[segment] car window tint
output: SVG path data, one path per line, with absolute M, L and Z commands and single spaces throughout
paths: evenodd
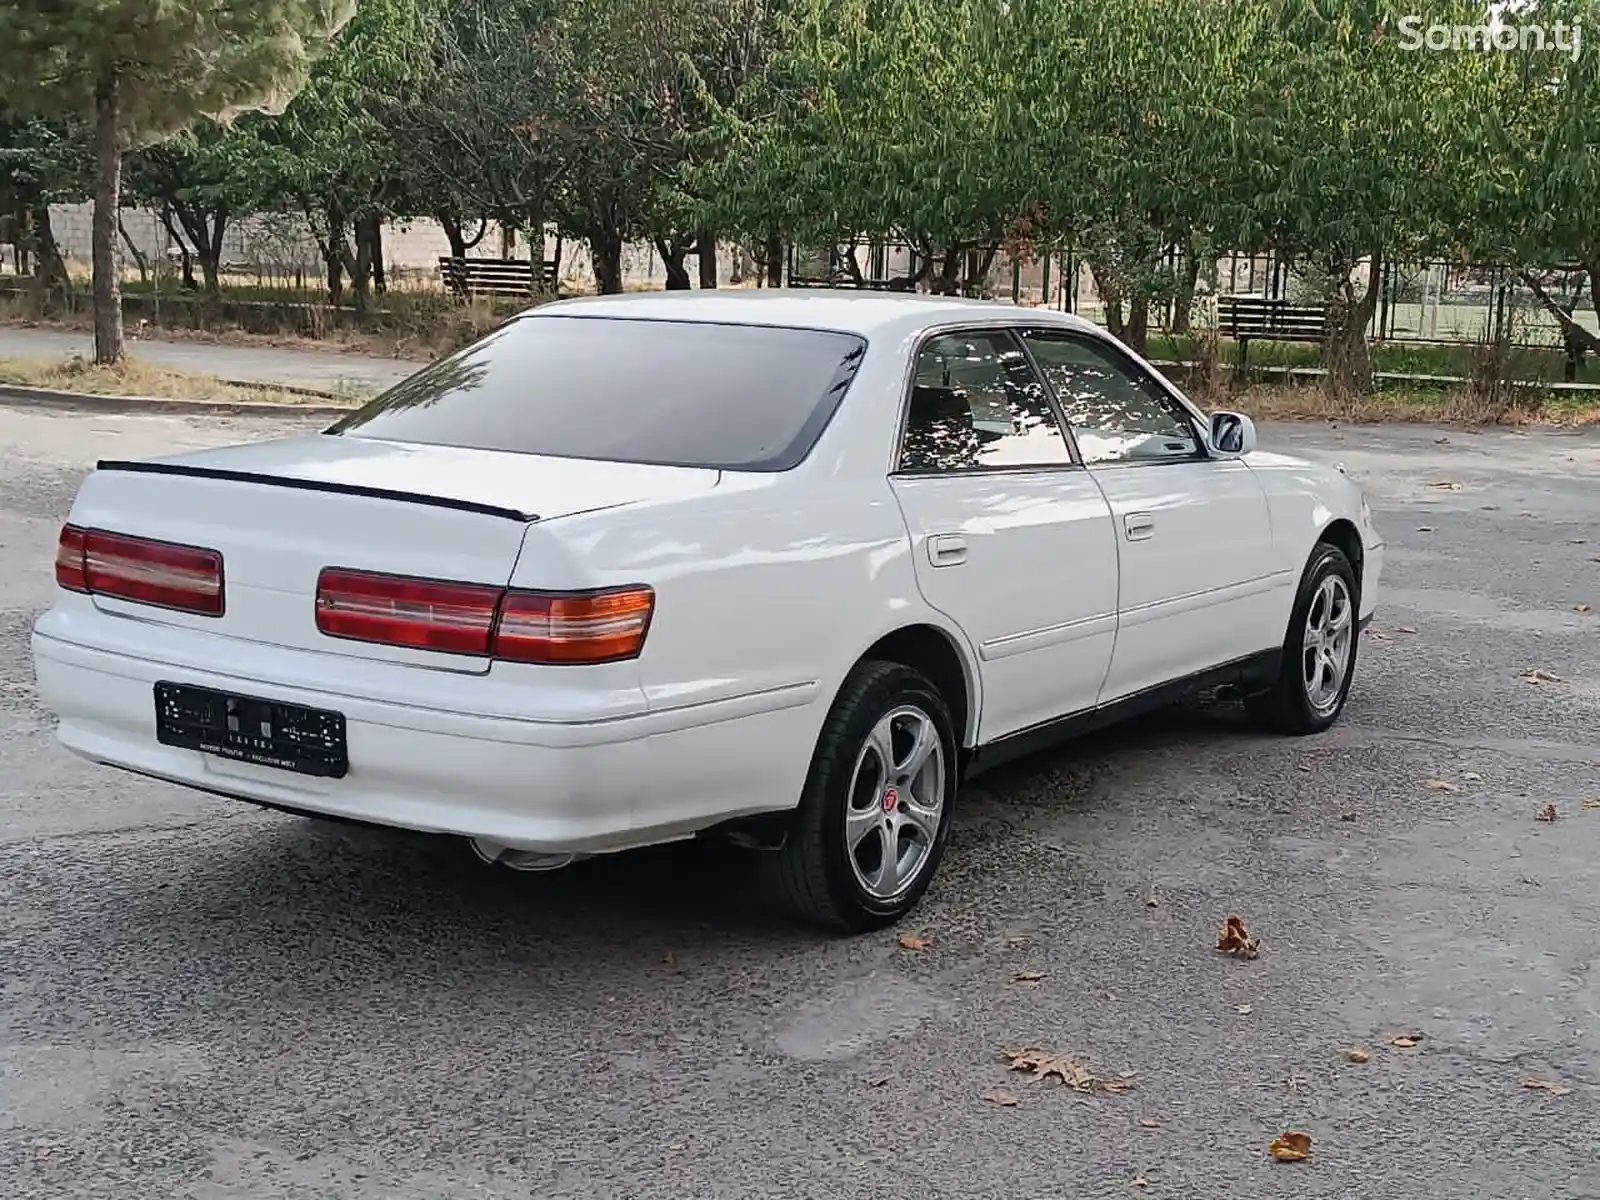
M 401 383 L 333 426 L 328 432 L 387 440 L 599 460 L 759 471 L 783 471 L 803 460 L 835 412 L 859 365 L 867 343 L 858 336 L 828 331 L 701 322 L 548 315 L 517 318 L 488 336 Z
M 974 332 L 940 335 L 925 343 L 916 359 L 898 469 L 912 474 L 991 468 L 1070 465 L 1071 456 L 1046 393 L 1015 339 L 1004 331 Z
M 1067 418 L 1084 461 L 1089 465 L 1124 462 L 1185 461 L 1204 456 L 1204 448 L 1189 414 L 1134 363 L 1083 337 L 1034 331 L 1023 336 Z

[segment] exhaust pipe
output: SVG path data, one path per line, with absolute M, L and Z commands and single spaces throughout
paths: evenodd
M 473 851 L 485 863 L 502 866 L 512 870 L 526 872 L 543 872 L 557 870 L 570 865 L 581 856 L 575 852 L 542 852 L 519 849 L 482 838 L 469 838 L 469 843 Z

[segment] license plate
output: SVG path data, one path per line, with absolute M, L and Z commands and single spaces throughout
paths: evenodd
M 155 686 L 157 739 L 161 744 L 195 750 L 225 758 L 319 777 L 342 778 L 348 771 L 345 719 L 341 713 L 159 681 Z

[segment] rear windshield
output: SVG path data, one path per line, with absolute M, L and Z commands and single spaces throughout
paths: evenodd
M 787 471 L 805 458 L 836 410 L 866 349 L 863 338 L 838 332 L 715 323 L 551 315 L 522 317 L 397 385 L 330 428 L 327 432 L 396 441 L 611 461 L 759 471 Z

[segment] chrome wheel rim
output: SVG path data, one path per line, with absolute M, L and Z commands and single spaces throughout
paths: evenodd
M 856 759 L 844 824 L 845 850 L 858 884 L 874 900 L 892 902 L 914 887 L 931 859 L 943 815 L 946 777 L 945 755 L 937 727 L 928 713 L 911 704 L 892 709 L 875 724 Z
M 1302 678 L 1308 704 L 1320 715 L 1326 715 L 1337 706 L 1349 672 L 1354 642 L 1354 613 L 1350 590 L 1341 576 L 1330 574 L 1321 581 L 1308 608 L 1303 641 Z

